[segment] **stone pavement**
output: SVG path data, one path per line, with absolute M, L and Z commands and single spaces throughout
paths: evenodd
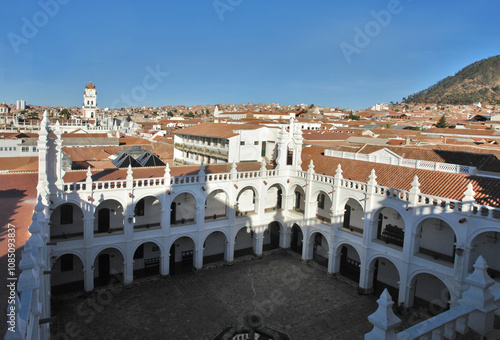
M 259 259 L 254 258 L 234 264 L 166 278 L 142 281 L 127 287 L 119 286 L 102 290 L 89 297 L 56 298 L 52 301 L 53 315 L 58 315 L 58 321 L 52 324 L 53 339 L 169 339 L 210 340 L 226 327 L 240 325 L 245 316 L 254 312 L 261 315 L 266 326 L 289 334 L 293 340 L 360 339 L 373 328 L 366 318 L 377 309 L 376 297 L 372 295 L 359 296 L 355 286 L 343 280 L 328 276 L 314 265 L 302 263 L 296 255 L 286 252 L 276 252 Z

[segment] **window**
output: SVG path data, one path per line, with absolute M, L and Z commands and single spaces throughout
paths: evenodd
M 13 147 L 13 151 L 16 151 L 16 147 Z
M 245 141 L 241 141 L 240 144 L 242 146 L 246 145 L 245 144 Z
M 254 141 L 254 145 L 259 145 L 259 142 L 258 141 Z
M 35 152 L 37 152 L 37 148 L 35 145 L 33 148 L 32 146 L 32 151 Z
M 12 147 L 9 147 L 9 151 L 12 151 Z
M 25 152 L 29 152 L 29 147 L 22 147 L 22 150 L 20 151 Z
M 3 151 L 3 147 L 0 147 L 0 151 Z
M 144 203 L 144 199 L 142 199 L 138 201 L 135 207 L 134 212 L 135 216 L 144 216 L 144 208 L 145 204 Z
M 72 224 L 73 222 L 73 206 L 68 204 L 61 206 L 60 213 L 60 223 L 61 225 L 66 224 Z
M 319 193 L 317 200 L 318 204 L 318 208 L 320 209 L 324 209 L 325 201 L 325 194 L 321 193 L 320 195 Z
M 61 272 L 72 271 L 73 269 L 73 255 L 71 254 L 66 254 L 61 256 Z

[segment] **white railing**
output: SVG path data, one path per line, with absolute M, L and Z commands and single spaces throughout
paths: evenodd
M 473 175 L 477 172 L 477 168 L 472 166 L 427 161 L 392 157 L 372 155 L 373 154 L 364 154 L 331 150 L 326 149 L 324 152 L 325 156 L 336 157 L 364 161 L 408 167 L 419 169 L 430 170 Z
M 398 333 L 394 331 L 402 323 L 392 310 L 393 302 L 387 290 L 382 293 L 378 302 L 379 308 L 367 318 L 374 327 L 371 332 L 365 334 L 364 340 L 376 340 L 380 339 L 393 340 L 409 340 L 454 339 L 456 332 L 463 334 L 469 334 L 473 332 L 487 338 L 494 331 L 494 314 L 498 305 L 499 293 L 489 290 L 495 283 L 487 274 L 487 265 L 483 257 L 479 256 L 474 265 L 474 272 L 466 277 L 465 282 L 468 287 L 461 295 L 458 306 L 417 324 Z
M 456 307 L 411 327 L 401 332 L 397 333 L 397 339 L 402 340 L 425 339 L 441 339 L 445 338 L 452 339 L 455 332 L 458 332 L 462 334 L 466 333 L 470 314 L 477 309 L 468 305 L 461 305 Z

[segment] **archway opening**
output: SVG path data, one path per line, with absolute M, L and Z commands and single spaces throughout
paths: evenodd
M 416 250 L 418 255 L 427 259 L 435 261 L 441 261 L 454 264 L 455 254 L 455 248 L 456 238 L 453 230 L 445 221 L 435 218 L 428 218 L 421 222 L 418 227 L 417 230 L 421 236 L 416 238 Z
M 223 219 L 227 218 L 227 210 L 228 206 L 227 195 L 224 191 L 219 189 L 214 191 L 209 194 L 205 203 L 205 221 L 209 222 L 212 220 Z
M 240 229 L 237 234 L 235 240 L 235 245 L 234 258 L 237 258 L 245 256 L 254 254 L 253 248 L 254 236 L 254 232 L 251 227 L 247 226 Z
M 95 215 L 94 226 L 94 235 L 114 233 L 118 234 L 124 232 L 124 216 L 123 214 L 124 210 L 122 205 L 118 201 L 111 199 L 101 202 L 96 209 Z
M 329 247 L 327 239 L 321 233 L 317 232 L 310 235 L 313 241 L 312 246 L 312 259 L 319 264 L 324 267 L 328 268 L 328 261 L 329 257 L 328 255 L 329 251 Z
M 316 218 L 325 223 L 330 224 L 331 222 L 330 214 L 330 210 L 332 205 L 332 202 L 329 196 L 326 192 L 319 192 L 316 198 L 317 204 Z
M 354 233 L 362 235 L 364 230 L 364 212 L 362 207 L 359 202 L 354 199 L 350 198 L 346 203 L 344 208 L 343 227 L 344 229 L 349 230 Z
M 421 313 L 425 313 L 434 316 L 443 312 L 449 309 L 450 292 L 444 283 L 436 276 L 428 273 L 422 273 L 417 275 L 412 279 L 411 284 L 414 288 L 410 297 L 410 303 L 412 307 L 418 309 Z
M 361 264 L 359 255 L 355 248 L 349 245 L 345 244 L 340 247 L 339 251 L 340 253 L 340 265 L 339 270 L 340 274 L 349 279 L 358 283 L 360 278 L 360 272 Z
M 171 226 L 175 227 L 184 225 L 188 224 L 192 224 L 196 223 L 195 216 L 196 218 L 196 198 L 191 194 L 187 192 L 179 194 L 175 197 L 171 204 L 170 219 Z
M 265 200 L 265 211 L 268 212 L 272 211 L 281 210 L 283 206 L 283 190 L 281 186 L 277 184 L 275 184 L 268 188 L 268 189 L 264 198 Z
M 118 250 L 114 248 L 108 248 L 101 251 L 94 261 L 94 287 L 100 287 L 114 284 L 123 282 L 124 263 L 124 259 L 122 253 Z
M 195 244 L 193 240 L 189 237 L 184 236 L 176 240 L 172 245 L 170 249 L 170 274 L 172 275 L 183 274 L 181 273 L 191 272 L 194 266 L 194 256 Z
M 396 266 L 392 262 L 385 258 L 380 257 L 373 260 L 369 268 L 373 268 L 373 294 L 378 297 L 380 296 L 385 289 L 387 289 L 391 296 L 393 301 L 398 301 L 399 293 L 399 284 L 400 276 Z
M 290 205 L 290 209 L 294 211 L 299 214 L 303 215 L 305 210 L 305 193 L 301 186 L 296 185 L 294 189 L 293 200 L 293 204 Z
M 153 196 L 147 196 L 137 201 L 134 207 L 134 231 L 139 231 L 143 230 L 159 228 L 161 227 L 162 207 L 161 203 L 159 199 Z
M 84 218 L 82 210 L 77 205 L 70 203 L 65 203 L 56 208 L 51 215 L 50 220 L 50 241 L 64 241 L 82 239 L 84 235 Z
M 156 243 L 152 242 L 147 242 L 140 245 L 136 250 L 133 257 L 134 261 L 133 271 L 133 275 L 134 279 L 146 277 L 160 275 L 160 266 L 161 252 L 160 248 Z
M 377 224 L 376 230 L 376 234 L 374 238 L 381 241 L 385 244 L 388 244 L 402 248 L 404 243 L 405 225 L 403 220 L 400 214 L 394 209 L 387 207 L 383 207 L 375 216 L 375 220 Z
M 479 256 L 482 256 L 486 262 L 488 266 L 487 272 L 495 281 L 500 282 L 500 261 L 497 260 L 500 259 L 500 232 L 488 231 L 489 232 L 484 232 L 476 236 L 472 241 L 470 246 L 471 250 L 469 258 L 468 268 L 468 272 L 472 273 L 474 269 L 473 266 Z
M 295 223 L 292 227 L 292 234 L 291 247 L 290 245 L 291 250 L 301 255 L 302 255 L 303 241 L 303 234 L 301 228 L 296 224 Z
M 65 254 L 58 257 L 53 264 L 51 270 L 54 272 L 51 276 L 51 295 L 55 296 L 78 292 L 83 292 L 84 288 L 84 279 L 83 264 L 79 257 L 73 254 Z
M 244 188 L 238 193 L 237 200 L 236 216 L 241 216 L 255 213 L 257 204 L 256 205 L 257 199 L 257 195 L 253 187 L 249 187 Z
M 264 232 L 263 247 L 263 251 L 267 251 L 280 248 L 280 223 L 276 221 L 274 221 L 269 224 Z
M 204 248 L 203 259 L 203 263 L 206 264 L 221 262 L 225 260 L 226 256 L 226 248 L 227 240 L 225 234 L 219 231 L 211 233 L 205 240 L 203 248 Z

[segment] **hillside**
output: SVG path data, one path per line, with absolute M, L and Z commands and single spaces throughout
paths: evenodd
M 410 95 L 406 98 L 401 99 L 406 103 L 437 103 L 457 105 L 465 105 L 480 102 L 484 104 L 500 104 L 500 55 L 481 60 L 469 65 L 458 72 L 454 76 L 450 76 L 441 80 L 435 84 L 424 90 Z

